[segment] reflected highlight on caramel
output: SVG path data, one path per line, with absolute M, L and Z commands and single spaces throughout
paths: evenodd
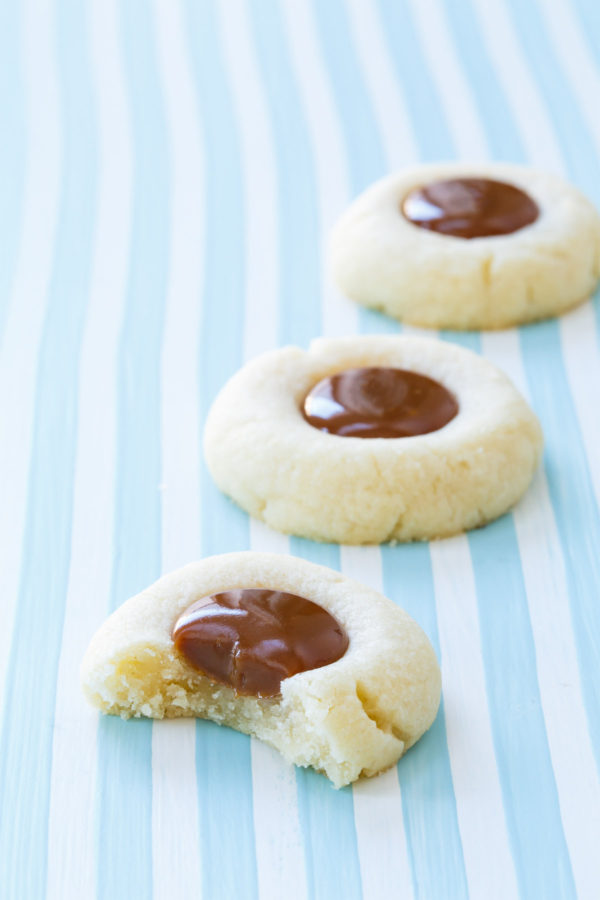
M 197 601 L 184 611 L 175 624 L 172 635 L 175 646 L 189 664 L 216 682 L 232 687 L 239 694 L 264 697 L 272 697 L 280 694 L 281 681 L 295 674 L 327 665 L 341 658 L 347 650 L 349 642 L 346 632 L 333 616 L 318 604 L 294 594 L 266 589 L 237 589 L 210 595 Z
M 539 207 L 529 195 L 513 185 L 485 178 L 465 178 L 439 181 L 413 189 L 403 200 L 401 210 L 405 218 L 418 227 L 445 235 L 469 239 L 505 235 L 515 232 L 536 221 L 539 215 Z
M 444 386 L 429 377 L 407 370 L 384 367 L 366 367 L 346 370 L 321 380 L 306 396 L 302 411 L 307 422 L 315 428 L 337 436 L 368 438 L 398 438 L 426 434 L 440 429 L 455 417 L 459 408 L 456 399 Z

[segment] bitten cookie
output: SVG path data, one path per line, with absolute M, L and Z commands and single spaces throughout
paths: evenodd
M 205 457 L 216 484 L 245 510 L 277 530 L 326 541 L 353 544 L 438 538 L 479 526 L 507 511 L 525 492 L 540 458 L 543 437 L 536 417 L 506 376 L 478 355 L 443 341 L 401 336 L 362 336 L 314 341 L 308 351 L 290 347 L 267 353 L 250 362 L 225 385 L 210 411 L 205 430 Z
M 334 227 L 330 247 L 333 275 L 341 290 L 351 299 L 410 323 L 433 328 L 468 329 L 503 328 L 559 314 L 590 297 L 600 276 L 600 218 L 593 205 L 575 188 L 557 176 L 519 165 L 450 163 L 416 166 L 381 180 L 359 196 Z
M 323 771 L 337 787 L 388 768 L 430 727 L 439 706 L 441 673 L 428 638 L 411 618 L 384 596 L 327 568 L 290 557 L 246 551 L 212 557 L 187 566 L 164 577 L 113 613 L 93 638 L 82 664 L 82 686 L 89 701 L 106 713 L 130 716 L 168 717 L 200 716 L 257 736 L 278 749 L 289 761 Z

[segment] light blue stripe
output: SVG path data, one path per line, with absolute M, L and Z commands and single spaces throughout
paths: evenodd
M 121 31 L 126 87 L 132 126 L 133 150 L 132 228 L 127 295 L 118 355 L 118 423 L 114 537 L 115 549 L 111 604 L 113 608 L 153 582 L 160 573 L 160 405 L 159 366 L 168 264 L 169 183 L 164 111 L 156 60 L 154 28 L 149 7 L 140 0 L 131 0 L 121 6 Z M 124 722 L 111 718 L 101 719 L 98 737 L 97 852 L 98 870 L 98 898 L 109 900 L 120 897 L 152 898 L 152 849 L 151 816 L 152 807 L 151 722 Z
M 290 547 L 292 554 L 299 557 L 307 560 L 317 565 L 325 566 L 340 571 L 340 546 L 337 544 L 316 542 L 303 538 L 292 536 L 290 539 Z
M 469 545 L 473 562 L 478 601 L 481 641 L 495 750 L 501 776 L 508 830 L 520 892 L 523 897 L 542 897 L 546 900 L 567 900 L 576 896 L 568 850 L 563 832 L 556 786 L 547 741 L 537 677 L 535 647 L 512 514 L 507 515 L 484 528 L 469 533 Z
M 339 115 L 348 154 L 350 181 L 350 189 L 354 196 L 386 173 L 385 156 L 367 88 L 356 55 L 344 0 L 330 0 L 326 4 L 313 0 L 313 6 L 324 56 Z
M 223 61 L 214 3 L 186 3 L 188 33 L 193 77 L 204 138 L 207 234 L 206 239 L 199 368 L 202 422 L 217 391 L 241 364 L 245 284 L 244 257 L 244 200 L 240 152 L 240 140 L 234 116 L 232 98 Z M 201 841 L 200 858 L 207 863 L 202 866 L 202 893 L 204 897 L 238 897 L 250 900 L 258 895 L 254 829 L 250 742 L 248 737 L 207 722 L 198 721 L 196 727 L 196 763 Z M 218 491 L 203 465 L 201 489 L 203 511 L 202 528 L 203 553 L 208 554 L 249 548 L 248 516 Z M 223 852 L 232 862 L 225 865 Z
M 310 900 L 329 900 L 335 896 L 346 900 L 362 900 L 361 879 L 354 816 L 353 794 L 350 786 L 336 791 L 324 776 L 309 769 L 297 769 L 296 777 L 298 792 L 299 816 L 304 839 L 308 891 Z M 291 538 L 291 551 L 294 555 L 319 565 L 323 565 L 340 571 L 340 549 L 338 545 L 319 543 L 299 538 Z
M 96 197 L 96 138 L 83 6 L 75 2 L 60 2 L 57 9 L 56 53 L 58 62 L 63 148 L 59 217 L 47 310 L 39 354 L 28 503 L 24 543 L 24 556 L 9 667 L 0 753 L 0 794 L 3 815 L 0 824 L 0 858 L 3 862 L 2 895 L 9 900 L 25 900 L 44 896 L 47 866 L 47 836 L 56 682 L 69 569 L 72 519 L 73 476 L 77 431 L 78 368 L 89 283 Z
M 594 145 L 581 113 L 577 97 L 573 93 L 558 64 L 552 44 L 549 39 L 544 18 L 539 14 L 536 4 L 530 0 L 506 0 L 506 5 L 513 19 L 515 33 L 520 43 L 529 67 L 544 100 L 546 110 L 553 125 L 556 138 L 567 162 L 571 179 L 598 204 L 600 200 L 600 165 Z
M 595 64 L 596 72 L 600 73 L 600 9 L 596 0 L 571 0 L 571 7 L 573 15 L 580 30 L 582 38 Z M 600 206 L 600 180 L 596 177 L 590 177 L 589 184 L 586 178 L 586 190 L 595 201 L 597 206 Z M 596 313 L 600 316 L 600 303 L 596 303 Z M 595 157 L 596 170 L 599 164 L 597 151 Z M 600 317 L 598 323 L 599 333 L 600 335 Z
M 411 11 L 406 0 L 378 0 L 379 16 L 383 31 L 387 39 L 391 59 L 413 127 L 415 142 L 421 161 L 434 161 L 453 158 L 456 152 L 447 123 L 446 116 L 428 69 L 419 43 Z M 371 310 L 361 310 L 360 325 L 362 333 L 397 333 L 401 330 L 399 324 L 389 317 Z M 353 148 L 353 134 L 360 127 L 360 119 L 354 119 L 347 130 L 347 146 Z
M 237 898 L 251 900 L 258 897 L 258 888 L 255 847 L 250 749 L 250 738 L 234 730 L 221 727 L 213 722 L 196 720 L 196 764 L 198 792 L 202 872 L 202 885 L 197 892 L 204 898 Z
M 252 17 L 252 32 L 269 108 L 276 158 L 279 245 L 271 252 L 279 254 L 280 297 L 279 343 L 306 346 L 321 331 L 321 252 L 315 167 L 306 122 L 293 72 L 289 62 L 289 51 L 278 5 L 252 0 L 250 6 Z
M 516 161 L 524 158 L 524 149 L 521 137 L 515 128 L 511 108 L 488 56 L 474 16 L 472 2 L 464 0 L 460 3 L 447 2 L 445 6 L 450 30 L 477 106 L 480 118 L 485 121 L 486 134 L 491 154 L 494 159 Z
M 410 8 L 407 0 L 378 0 L 380 16 L 398 81 L 403 88 L 408 111 L 413 124 L 420 159 L 427 162 L 454 158 L 455 153 L 444 107 L 441 103 L 422 51 Z
M 456 899 L 469 897 L 448 750 L 443 703 L 433 726 L 398 764 L 398 774 L 401 788 L 404 820 L 413 881 L 413 888 L 416 900 L 439 897 Z M 418 622 L 429 637 L 439 660 L 440 650 L 433 578 L 428 544 L 413 544 L 402 547 L 382 546 L 382 555 L 385 592 Z
M 386 174 L 385 156 L 366 84 L 356 55 L 344 0 L 329 0 L 329 3 L 313 2 L 323 53 L 334 95 L 344 138 L 349 170 L 351 196 L 357 195 L 373 182 Z M 359 322 L 361 333 L 397 333 L 399 329 L 395 320 L 376 311 L 359 307 Z
M 26 107 L 20 51 L 22 39 L 22 5 L 5 0 L 0 6 L 0 133 L 3 137 L 0 143 L 0 347 L 2 346 L 4 327 L 17 260 L 18 246 L 23 216 L 25 164 L 27 143 L 25 112 Z
M 581 24 L 582 35 L 587 44 L 590 53 L 595 57 L 597 62 L 600 55 L 600 12 L 596 0 L 571 0 L 572 9 L 577 9 Z
M 329 900 L 333 897 L 339 897 L 345 900 L 362 900 L 361 880 L 355 829 L 352 787 L 348 786 L 336 791 L 324 776 L 311 769 L 298 768 L 296 775 L 299 817 L 304 839 L 308 895 L 311 900 Z
M 152 815 L 152 778 L 151 759 L 152 725 L 151 720 L 135 719 L 126 721 L 114 716 L 105 716 L 99 722 L 98 745 L 98 777 L 95 803 L 97 811 L 96 831 L 97 892 L 98 900 L 127 900 L 134 897 L 138 900 L 149 900 L 152 896 L 152 848 L 151 837 Z

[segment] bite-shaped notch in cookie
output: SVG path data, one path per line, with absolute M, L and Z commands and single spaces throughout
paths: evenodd
M 331 255 L 334 276 L 341 289 L 353 300 L 414 324 L 439 328 L 472 329 L 500 328 L 557 315 L 589 297 L 600 276 L 600 217 L 587 198 L 560 177 L 519 165 L 453 163 L 417 166 L 379 181 L 359 197 L 337 223 L 332 234 Z
M 425 732 L 435 718 L 440 698 L 440 671 L 429 641 L 416 622 L 384 596 L 329 569 L 290 557 L 248 552 L 213 557 L 171 573 L 125 603 L 104 624 L 93 638 L 82 665 L 82 683 L 87 698 L 105 713 L 156 718 L 190 716 L 208 718 L 265 740 L 292 762 L 324 772 L 337 787 L 388 768 Z
M 449 343 L 413 337 L 365 336 L 315 341 L 307 352 L 292 346 L 263 355 L 246 366 L 227 383 L 213 404 L 205 430 L 205 456 L 217 485 L 248 512 L 278 530 L 320 540 L 348 543 L 374 543 L 445 537 L 483 524 L 506 512 L 526 490 L 540 457 L 542 438 L 537 418 L 504 374 L 477 355 Z

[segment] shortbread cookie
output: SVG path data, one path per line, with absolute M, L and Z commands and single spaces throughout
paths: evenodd
M 108 619 L 93 638 L 82 665 L 83 690 L 90 701 L 106 713 L 157 718 L 187 716 L 205 717 L 261 738 L 297 765 L 311 766 L 325 773 L 337 787 L 390 767 L 431 726 L 439 704 L 441 674 L 428 638 L 413 620 L 384 596 L 327 568 L 287 556 L 244 552 L 212 557 L 173 572 L 127 602 Z
M 415 166 L 377 182 L 356 200 L 335 226 L 331 241 L 331 259 L 334 277 L 343 292 L 357 302 L 408 322 L 433 328 L 480 329 L 502 328 L 559 314 L 588 298 L 600 277 L 600 218 L 594 207 L 579 191 L 559 177 L 518 165 L 453 163 Z
M 205 459 L 218 486 L 248 512 L 278 530 L 319 540 L 353 544 L 438 538 L 478 526 L 506 512 L 525 492 L 540 458 L 542 438 L 539 421 L 505 375 L 479 356 L 447 342 L 403 336 L 365 336 L 314 341 L 308 352 L 292 346 L 267 353 L 250 362 L 226 384 L 211 408 L 205 431 Z

